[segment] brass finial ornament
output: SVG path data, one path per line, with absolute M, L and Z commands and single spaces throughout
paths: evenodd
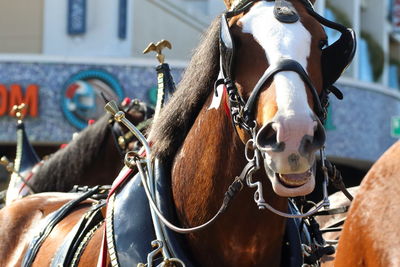
M 12 173 L 14 171 L 14 167 L 12 162 L 10 162 L 10 160 L 5 156 L 4 156 L 0 158 L 0 165 L 3 165 L 9 173 Z
M 21 103 L 20 105 L 14 105 L 12 108 L 12 112 L 15 113 L 16 118 L 18 119 L 18 123 L 21 123 L 24 118 L 23 110 L 28 107 L 27 106 L 25 103 Z
M 117 122 L 121 122 L 125 117 L 125 113 L 124 112 L 119 110 L 117 103 L 113 100 L 112 100 L 105 105 L 105 110 L 112 115 Z
M 161 64 L 163 64 L 165 59 L 165 57 L 162 53 L 162 50 L 167 47 L 167 48 L 171 49 L 172 47 L 171 43 L 167 40 L 164 40 L 164 39 L 154 44 L 153 42 L 149 44 L 145 50 L 143 52 L 144 54 L 154 51 L 157 53 L 156 57 L 160 63 Z

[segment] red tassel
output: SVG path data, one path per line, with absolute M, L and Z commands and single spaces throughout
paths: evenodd
M 121 104 L 123 107 L 127 106 L 131 103 L 131 99 L 129 97 L 125 97 L 127 98 L 124 98 Z

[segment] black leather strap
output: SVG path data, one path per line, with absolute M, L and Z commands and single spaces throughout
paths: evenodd
M 276 74 L 283 71 L 292 71 L 297 73 L 309 88 L 313 96 L 316 113 L 322 122 L 323 121 L 324 111 L 321 105 L 320 98 L 316 89 L 313 85 L 308 75 L 302 66 L 297 61 L 290 59 L 283 58 L 276 65 L 270 65 L 263 75 L 259 80 L 255 86 L 245 106 L 244 111 L 248 121 L 254 116 L 254 106 L 257 99 L 260 93 L 260 91 L 267 82 Z
M 77 251 L 83 240 L 88 233 L 102 221 L 105 220 L 100 209 L 105 206 L 106 202 L 102 201 L 96 205 L 92 206 L 90 210 L 86 213 L 67 236 L 63 243 L 57 251 L 53 258 L 51 263 L 51 267 L 70 266 L 73 260 L 75 252 Z
M 91 189 L 86 193 L 83 194 L 76 199 L 72 200 L 65 204 L 59 209 L 53 212 L 47 216 L 43 223 L 43 227 L 40 229 L 39 233 L 35 236 L 31 242 L 25 255 L 21 266 L 26 267 L 31 266 L 37 254 L 37 253 L 44 241 L 48 236 L 56 225 L 64 218 L 76 207 L 83 201 L 89 198 L 98 191 L 99 187 L 100 186 L 96 186 Z

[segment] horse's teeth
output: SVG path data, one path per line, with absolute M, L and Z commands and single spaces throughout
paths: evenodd
M 281 181 L 285 184 L 292 186 L 299 186 L 303 185 L 310 179 L 312 174 L 311 170 L 307 170 L 309 171 L 299 174 L 278 174 L 279 177 Z

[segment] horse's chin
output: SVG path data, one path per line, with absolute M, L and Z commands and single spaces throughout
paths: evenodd
M 315 164 L 307 171 L 303 173 L 282 174 L 272 171 L 264 160 L 264 165 L 267 172 L 268 177 L 271 182 L 272 188 L 276 194 L 282 197 L 291 197 L 304 196 L 311 193 L 315 187 Z

